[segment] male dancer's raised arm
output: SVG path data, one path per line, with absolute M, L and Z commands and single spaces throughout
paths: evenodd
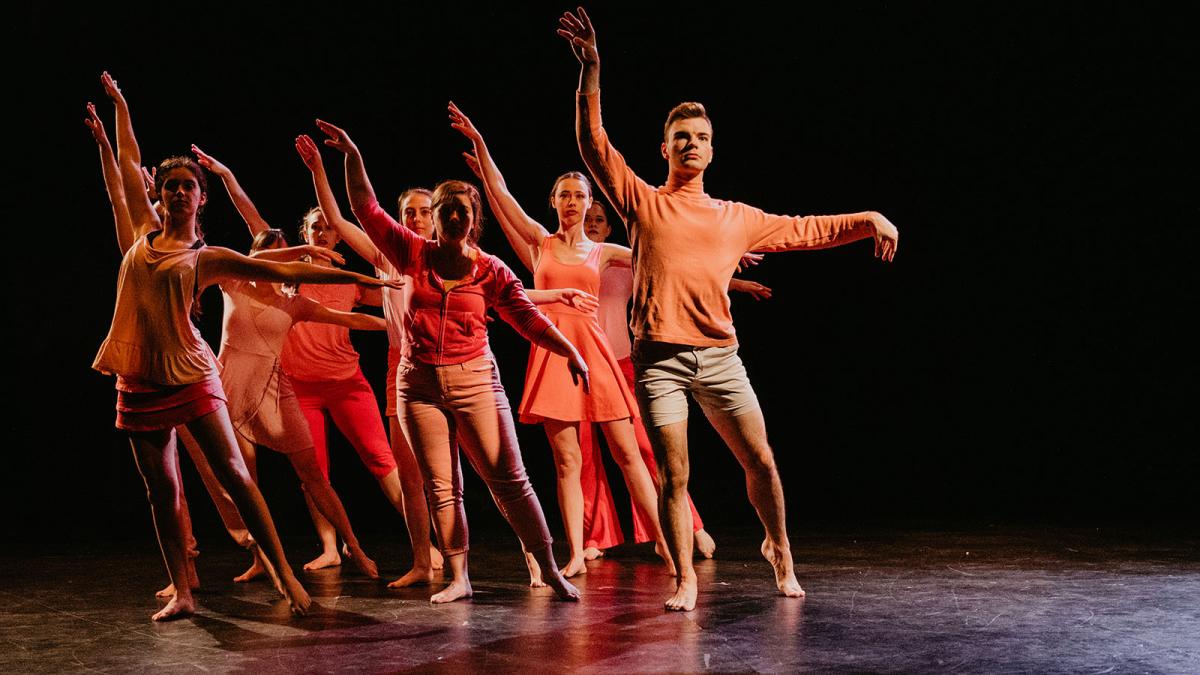
M 603 127 L 600 113 L 599 90 L 600 59 L 597 48 L 596 33 L 586 12 L 580 7 L 577 15 L 567 12 L 561 17 L 558 34 L 569 42 L 573 53 L 581 64 L 577 98 L 576 132 L 582 158 L 597 183 L 624 221 L 628 222 L 627 215 L 633 212 L 642 194 L 652 188 L 629 169 L 623 157 L 609 141 Z

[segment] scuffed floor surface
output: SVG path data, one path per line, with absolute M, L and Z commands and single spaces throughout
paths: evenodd
M 0 673 L 116 672 L 304 673 L 309 672 L 595 672 L 793 672 L 807 670 L 855 672 L 1200 672 L 1200 549 L 1195 538 L 1117 535 L 1096 531 L 986 531 L 953 533 L 907 532 L 795 536 L 793 543 L 806 600 L 778 597 L 755 541 L 717 533 L 717 560 L 697 562 L 701 593 L 699 608 L 692 613 L 666 613 L 661 606 L 673 585 L 645 548 L 616 550 L 575 580 L 585 595 L 578 605 L 556 601 L 548 589 L 529 590 L 516 543 L 476 544 L 471 557 L 475 599 L 436 607 L 428 604 L 428 587 L 393 591 L 357 575 L 350 566 L 301 575 L 317 603 L 309 617 L 292 619 L 285 604 L 265 583 L 233 584 L 228 580 L 245 566 L 245 555 L 230 544 L 210 544 L 198 562 L 203 584 L 195 617 L 156 625 L 148 618 L 159 606 L 152 593 L 166 582 L 157 550 L 88 550 L 72 556 L 5 555 L 0 561 Z M 402 573 L 409 554 L 396 543 L 368 546 L 388 580 Z M 307 542 L 287 542 L 294 565 L 304 562 Z

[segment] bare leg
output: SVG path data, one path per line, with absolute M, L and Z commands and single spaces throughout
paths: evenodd
M 245 572 L 233 578 L 234 583 L 245 583 L 265 575 L 269 566 L 261 552 L 257 546 L 252 546 L 252 564 Z M 258 484 L 256 446 L 241 435 L 235 433 L 238 442 L 238 446 L 252 480 Z M 228 499 L 222 488 L 221 493 Z M 201 452 L 196 454 L 203 456 Z M 214 475 L 213 480 L 217 480 Z
M 337 547 L 337 533 L 335 528 L 323 515 L 311 495 L 305 492 L 305 501 L 319 538 L 321 546 L 321 552 L 317 557 L 303 565 L 303 569 L 309 571 L 338 566 L 342 563 Z
M 450 570 L 452 577 L 450 584 L 441 591 L 431 596 L 430 603 L 440 604 L 471 597 L 473 593 L 467 570 L 467 551 L 449 554 L 445 556 L 446 565 Z
M 199 443 L 216 475 L 230 495 L 255 539 L 278 573 L 293 613 L 304 614 L 311 603 L 308 594 L 294 575 L 284 553 L 268 509 L 253 481 L 237 447 L 236 435 L 229 420 L 226 408 L 222 408 L 189 422 L 187 426 Z
M 399 498 L 399 509 L 405 520 L 413 553 L 413 567 L 403 575 L 389 584 L 391 589 L 431 583 L 441 577 L 434 570 L 443 566 L 441 554 L 433 548 L 430 535 L 430 515 L 424 492 L 424 484 L 415 455 L 404 435 L 396 416 L 388 416 L 391 447 L 398 467 L 396 482 L 390 488 Z
M 188 575 L 190 587 L 193 592 L 198 589 L 200 585 L 196 568 L 195 560 L 199 553 L 196 545 L 196 541 L 193 535 L 189 509 L 186 497 L 183 493 L 183 481 L 181 469 L 181 463 L 177 460 L 175 464 L 175 474 L 176 484 L 180 486 L 180 512 L 181 534 L 187 557 Z M 175 595 L 175 583 L 169 583 L 166 587 L 156 592 L 154 597 L 168 599 Z M 182 440 L 177 438 L 177 443 Z
M 378 578 L 378 570 L 375 562 L 366 555 L 353 532 L 342 502 L 318 466 L 313 447 L 305 450 L 287 455 L 299 479 L 306 494 L 319 511 L 332 525 L 345 542 L 351 554 L 351 559 L 363 574 L 372 578 Z
M 745 470 L 747 493 L 766 531 L 766 537 L 760 549 L 774 570 L 776 584 L 781 593 L 788 597 L 803 597 L 805 593 L 795 577 L 790 545 L 787 535 L 783 491 L 771 449 L 768 443 L 764 419 L 760 409 L 734 417 L 706 411 L 708 418 Z
M 541 570 L 542 586 L 548 586 L 553 589 L 561 600 L 576 601 L 580 599 L 580 590 L 566 579 L 566 575 L 559 571 L 553 558 L 552 549 L 548 546 L 542 549 L 528 553 L 534 560 Z
M 699 552 L 705 559 L 711 559 L 715 553 L 716 547 L 715 540 L 702 528 L 695 531 L 693 535 L 695 550 Z
M 659 509 L 669 552 L 677 570 L 676 580 L 677 584 L 676 592 L 666 601 L 665 608 L 672 611 L 692 611 L 695 606 L 697 591 L 697 581 L 692 562 L 692 519 L 687 500 L 687 485 L 689 474 L 687 435 L 687 420 L 658 427 L 648 427 L 647 431 L 654 449 L 659 472 L 659 482 L 662 490 Z
M 635 506 L 653 523 L 656 553 L 665 561 L 668 575 L 675 576 L 676 570 L 667 551 L 667 546 L 658 515 L 657 503 L 658 495 L 653 481 L 640 454 L 630 418 L 616 421 L 601 423 L 610 448 L 623 476 Z
M 579 423 L 545 420 L 544 427 L 554 454 L 557 478 L 558 499 L 566 531 L 567 541 L 571 552 L 569 560 L 561 573 L 568 578 L 586 572 L 583 544 L 583 497 L 580 480 L 582 458 L 578 441 Z
M 530 577 L 530 588 L 537 588 L 546 587 L 547 584 L 543 581 L 540 565 L 532 553 L 526 551 L 523 553 Z
M 167 606 L 150 617 L 156 621 L 186 617 L 194 612 L 194 604 L 187 566 L 187 554 L 181 520 L 181 491 L 178 479 L 178 460 L 174 433 L 171 429 L 162 431 L 130 433 L 130 437 L 136 464 L 146 486 L 157 537 L 175 592 Z

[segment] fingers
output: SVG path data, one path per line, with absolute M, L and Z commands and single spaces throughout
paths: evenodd
M 345 264 L 344 256 L 337 252 L 331 249 L 327 249 L 313 245 L 312 250 L 312 254 L 326 259 L 336 265 L 341 266 Z
M 593 28 L 592 23 L 585 9 L 580 5 L 577 9 L 581 22 L 581 27 L 585 28 L 589 33 L 593 33 Z

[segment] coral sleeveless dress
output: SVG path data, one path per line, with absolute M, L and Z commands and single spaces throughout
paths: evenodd
M 525 390 L 519 409 L 520 422 L 539 423 L 547 419 L 563 421 L 611 421 L 639 416 L 636 401 L 629 389 L 595 312 L 584 312 L 559 302 L 538 307 L 576 348 L 589 368 L 590 394 L 573 382 L 566 359 L 536 345 L 531 347 L 525 380 Z M 540 258 L 535 274 L 535 288 L 540 289 L 575 288 L 595 295 L 599 294 L 602 245 L 595 245 L 582 264 L 564 264 L 556 258 L 550 247 L 553 236 L 542 241 Z

